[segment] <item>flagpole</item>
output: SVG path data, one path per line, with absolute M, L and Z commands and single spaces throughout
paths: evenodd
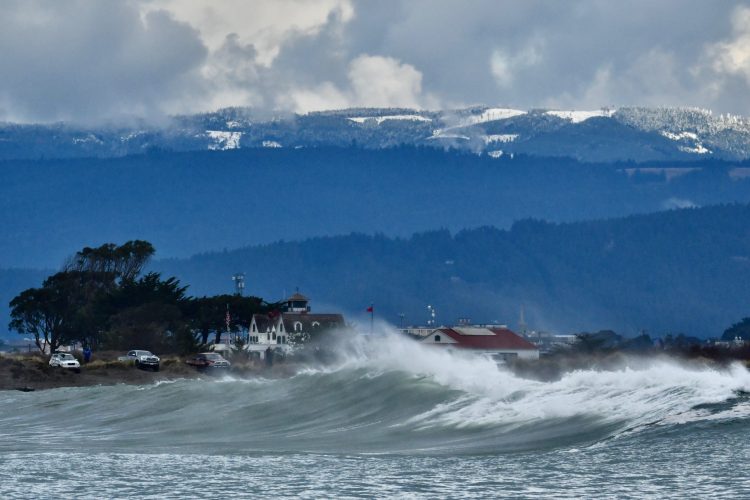
M 371 319 L 371 330 L 370 334 L 372 335 L 373 334 L 374 326 L 374 305 L 372 302 L 370 307 Z
M 231 320 L 229 308 L 229 304 L 227 302 L 226 307 L 226 309 L 225 320 L 227 332 L 227 338 L 228 342 L 231 342 L 230 324 Z

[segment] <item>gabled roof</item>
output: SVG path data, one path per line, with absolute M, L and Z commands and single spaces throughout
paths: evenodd
M 294 332 L 294 323 L 301 322 L 303 331 L 310 331 L 313 327 L 313 323 L 317 322 L 321 328 L 336 328 L 345 326 L 344 319 L 341 314 L 322 314 L 300 313 L 291 313 L 285 312 L 281 314 L 284 322 L 284 327 L 287 332 Z
M 256 324 L 258 332 L 262 332 L 264 333 L 271 330 L 271 327 L 277 323 L 272 318 L 265 314 L 254 314 L 253 319 Z
M 473 349 L 496 349 L 500 350 L 504 349 L 513 350 L 537 350 L 537 347 L 524 339 L 507 328 L 499 327 L 481 328 L 477 327 L 465 328 L 460 328 L 441 328 L 436 330 L 446 335 L 455 341 L 455 344 L 449 344 L 453 347 Z
M 303 295 L 298 292 L 297 292 L 285 300 L 286 302 L 293 301 L 304 301 L 309 302 L 309 299 Z

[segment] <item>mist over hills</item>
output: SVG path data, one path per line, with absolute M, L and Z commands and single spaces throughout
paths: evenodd
M 616 164 L 587 164 L 568 159 L 520 156 L 498 158 L 431 148 L 401 147 L 376 150 L 357 148 L 259 149 L 213 152 L 158 153 L 109 159 L 7 161 L 0 164 L 0 267 L 57 268 L 62 260 L 84 246 L 140 238 L 153 242 L 160 257 L 186 257 L 200 252 L 316 236 L 346 234 L 354 231 L 400 237 L 442 226 L 454 232 L 487 224 L 506 229 L 516 220 L 531 217 L 558 222 L 614 217 L 680 207 L 731 202 L 750 202 L 750 164 L 712 160 L 688 163 Z
M 609 162 L 613 161 L 692 160 L 703 156 L 732 160 L 744 159 L 750 157 L 750 120 L 742 116 L 712 114 L 709 110 L 690 108 L 649 108 L 629 107 L 588 111 L 530 110 L 479 106 L 465 109 L 432 111 L 410 109 L 368 108 L 273 116 L 246 108 L 230 108 L 211 113 L 175 117 L 165 123 L 86 127 L 67 124 L 41 125 L 0 124 L 0 159 L 78 158 L 83 157 L 118 157 L 156 149 L 174 151 L 198 151 L 261 147 L 277 148 L 348 147 L 354 144 L 362 148 L 375 149 L 406 145 L 456 149 L 494 156 L 522 154 L 551 157 L 569 157 L 584 161 Z

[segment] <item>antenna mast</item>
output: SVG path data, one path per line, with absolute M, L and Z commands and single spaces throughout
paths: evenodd
M 243 296 L 245 285 L 245 273 L 237 273 L 232 276 L 232 280 L 234 281 L 235 285 L 235 295 Z

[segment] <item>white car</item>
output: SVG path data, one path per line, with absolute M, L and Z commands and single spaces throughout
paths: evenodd
M 143 350 L 132 350 L 127 353 L 127 355 L 118 357 L 119 362 L 120 361 L 133 363 L 138 368 L 150 368 L 154 371 L 159 371 L 160 359 L 149 351 Z
M 80 364 L 78 360 L 72 355 L 68 353 L 54 353 L 51 357 L 49 363 L 50 366 L 71 369 L 77 373 L 81 372 L 80 371 Z

